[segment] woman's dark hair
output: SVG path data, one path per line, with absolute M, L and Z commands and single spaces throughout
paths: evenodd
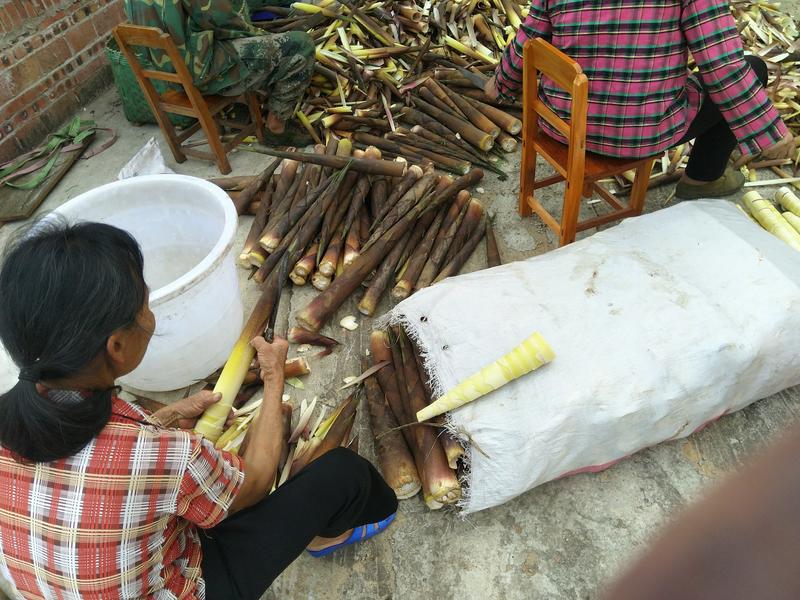
M 88 393 L 77 402 L 62 402 L 39 395 L 35 382 L 66 378 L 78 374 L 104 349 L 108 338 L 115 331 L 133 325 L 147 297 L 143 274 L 143 258 L 138 244 L 130 234 L 110 225 L 87 222 L 70 225 L 63 218 L 52 216 L 31 226 L 11 247 L 0 270 L 0 340 L 21 371 L 17 384 L 0 398 L 0 444 L 23 459 L 36 462 L 50 461 L 76 454 L 100 432 L 110 417 L 114 388 Z

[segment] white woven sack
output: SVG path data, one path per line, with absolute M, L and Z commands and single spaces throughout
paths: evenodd
M 800 254 L 756 225 L 730 203 L 720 200 L 688 202 L 624 222 L 589 238 L 535 258 L 453 278 L 423 290 L 397 305 L 387 318 L 394 324 L 401 323 L 420 346 L 436 397 L 504 353 L 535 331 L 540 331 L 556 353 L 556 361 L 448 415 L 448 424 L 467 444 L 466 493 L 460 506 L 466 514 L 502 503 L 538 485 L 580 470 L 598 470 L 639 450 L 666 440 L 687 436 L 707 422 L 800 382 Z

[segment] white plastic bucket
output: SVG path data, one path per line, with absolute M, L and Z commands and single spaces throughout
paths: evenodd
M 237 226 L 237 213 L 228 195 L 216 186 L 202 179 L 180 175 L 154 175 L 136 177 L 104 185 L 77 196 L 54 211 L 63 215 L 71 221 L 96 221 L 110 224 L 130 232 L 139 243 L 144 255 L 145 279 L 150 288 L 150 306 L 156 317 L 156 330 L 141 364 L 136 370 L 119 380 L 121 384 L 145 391 L 165 391 L 185 387 L 207 376 L 224 363 L 241 331 L 243 310 L 232 249 Z

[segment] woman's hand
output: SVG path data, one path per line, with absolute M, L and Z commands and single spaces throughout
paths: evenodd
M 788 132 L 780 141 L 761 152 L 761 158 L 766 160 L 779 159 L 793 159 L 796 151 L 796 145 L 792 133 Z
M 212 405 L 221 399 L 221 394 L 213 392 L 209 390 L 204 390 L 200 392 L 177 401 L 158 410 L 151 415 L 151 420 L 160 425 L 166 427 L 178 427 L 184 429 L 193 429 L 199 417 Z
M 262 380 L 266 383 L 279 381 L 282 386 L 284 367 L 288 351 L 288 342 L 284 339 L 276 336 L 271 344 L 260 336 L 255 338 L 251 341 L 251 345 L 255 348 L 260 369 L 260 373 Z

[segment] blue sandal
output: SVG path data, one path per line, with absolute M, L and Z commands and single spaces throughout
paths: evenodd
M 362 542 L 382 532 L 391 524 L 397 513 L 393 513 L 385 519 L 379 522 L 355 527 L 351 535 L 344 541 L 321 550 L 306 550 L 312 557 L 323 557 L 341 548 L 355 543 Z

